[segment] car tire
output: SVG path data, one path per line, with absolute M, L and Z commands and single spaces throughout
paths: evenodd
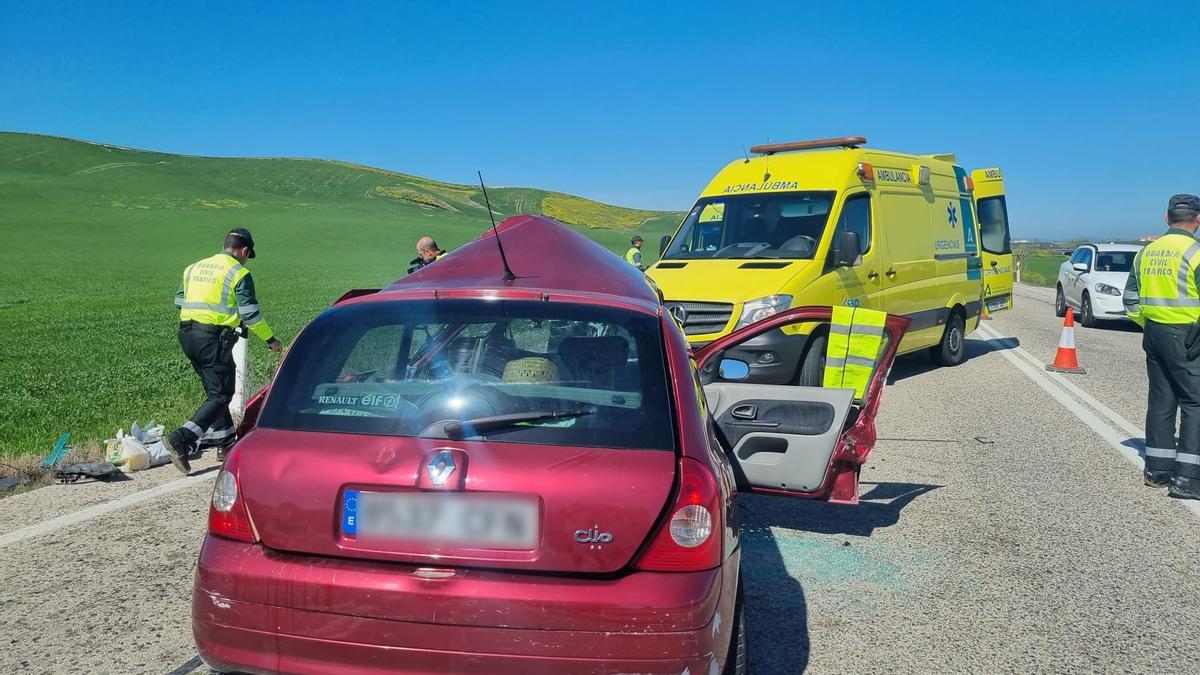
M 1061 318 L 1065 317 L 1067 309 L 1065 298 L 1061 284 L 1059 284 L 1056 289 L 1055 310 L 1055 316 Z
M 965 322 L 960 311 L 956 308 L 952 311 L 947 321 L 939 344 L 931 348 L 931 354 L 938 364 L 945 366 L 955 366 L 961 364 L 965 359 Z
M 828 336 L 824 331 L 813 336 L 801 359 L 796 378 L 797 386 L 818 387 L 823 385 L 824 376 L 825 358 Z
M 744 601 L 741 583 L 739 582 L 736 598 L 734 624 L 734 632 L 731 637 L 729 650 L 724 670 L 724 675 L 745 675 L 749 672 L 748 661 L 748 650 L 746 636 Z
M 1084 327 L 1093 328 L 1097 327 L 1097 321 L 1094 315 L 1091 301 L 1088 293 L 1084 292 L 1082 296 L 1081 309 L 1081 322 Z

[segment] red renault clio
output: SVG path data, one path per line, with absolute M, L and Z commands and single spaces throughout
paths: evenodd
M 520 216 L 385 290 L 352 292 L 314 320 L 296 340 L 270 387 L 253 399 L 239 440 L 217 478 L 195 579 L 192 608 L 195 641 L 202 659 L 216 671 L 263 673 L 661 673 L 673 675 L 746 672 L 746 631 L 740 591 L 737 490 L 857 502 L 859 469 L 875 442 L 873 416 L 906 319 L 889 316 L 878 364 L 863 400 L 849 390 L 746 383 L 758 350 L 755 338 L 774 331 L 800 339 L 830 318 L 830 307 L 787 310 L 690 353 L 683 334 L 644 275 L 587 238 L 544 218 Z M 512 277 L 497 250 L 497 237 L 505 246 Z

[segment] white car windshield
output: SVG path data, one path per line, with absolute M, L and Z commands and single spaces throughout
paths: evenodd
M 1131 271 L 1133 262 L 1136 252 L 1132 251 L 1110 251 L 1100 250 L 1097 255 L 1095 260 L 1094 271 L 1099 272 L 1122 272 L 1127 273 Z

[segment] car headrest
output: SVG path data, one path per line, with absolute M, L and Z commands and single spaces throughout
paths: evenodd
M 626 338 L 619 336 L 603 336 L 601 337 L 574 337 L 564 338 L 559 345 L 559 353 L 565 358 L 576 364 L 594 364 L 606 367 L 618 366 L 627 362 L 629 351 L 629 344 Z

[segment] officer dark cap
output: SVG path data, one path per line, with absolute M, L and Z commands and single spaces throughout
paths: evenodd
M 1178 194 L 1171 197 L 1169 201 L 1168 211 L 1181 211 L 1179 212 L 1189 211 L 1195 214 L 1200 214 L 1200 197 L 1190 194 Z
M 228 233 L 227 237 L 235 237 L 240 240 L 239 246 L 245 246 L 250 248 L 249 258 L 255 258 L 256 256 L 254 249 L 255 245 L 251 234 L 249 230 L 245 228 L 234 228 Z

